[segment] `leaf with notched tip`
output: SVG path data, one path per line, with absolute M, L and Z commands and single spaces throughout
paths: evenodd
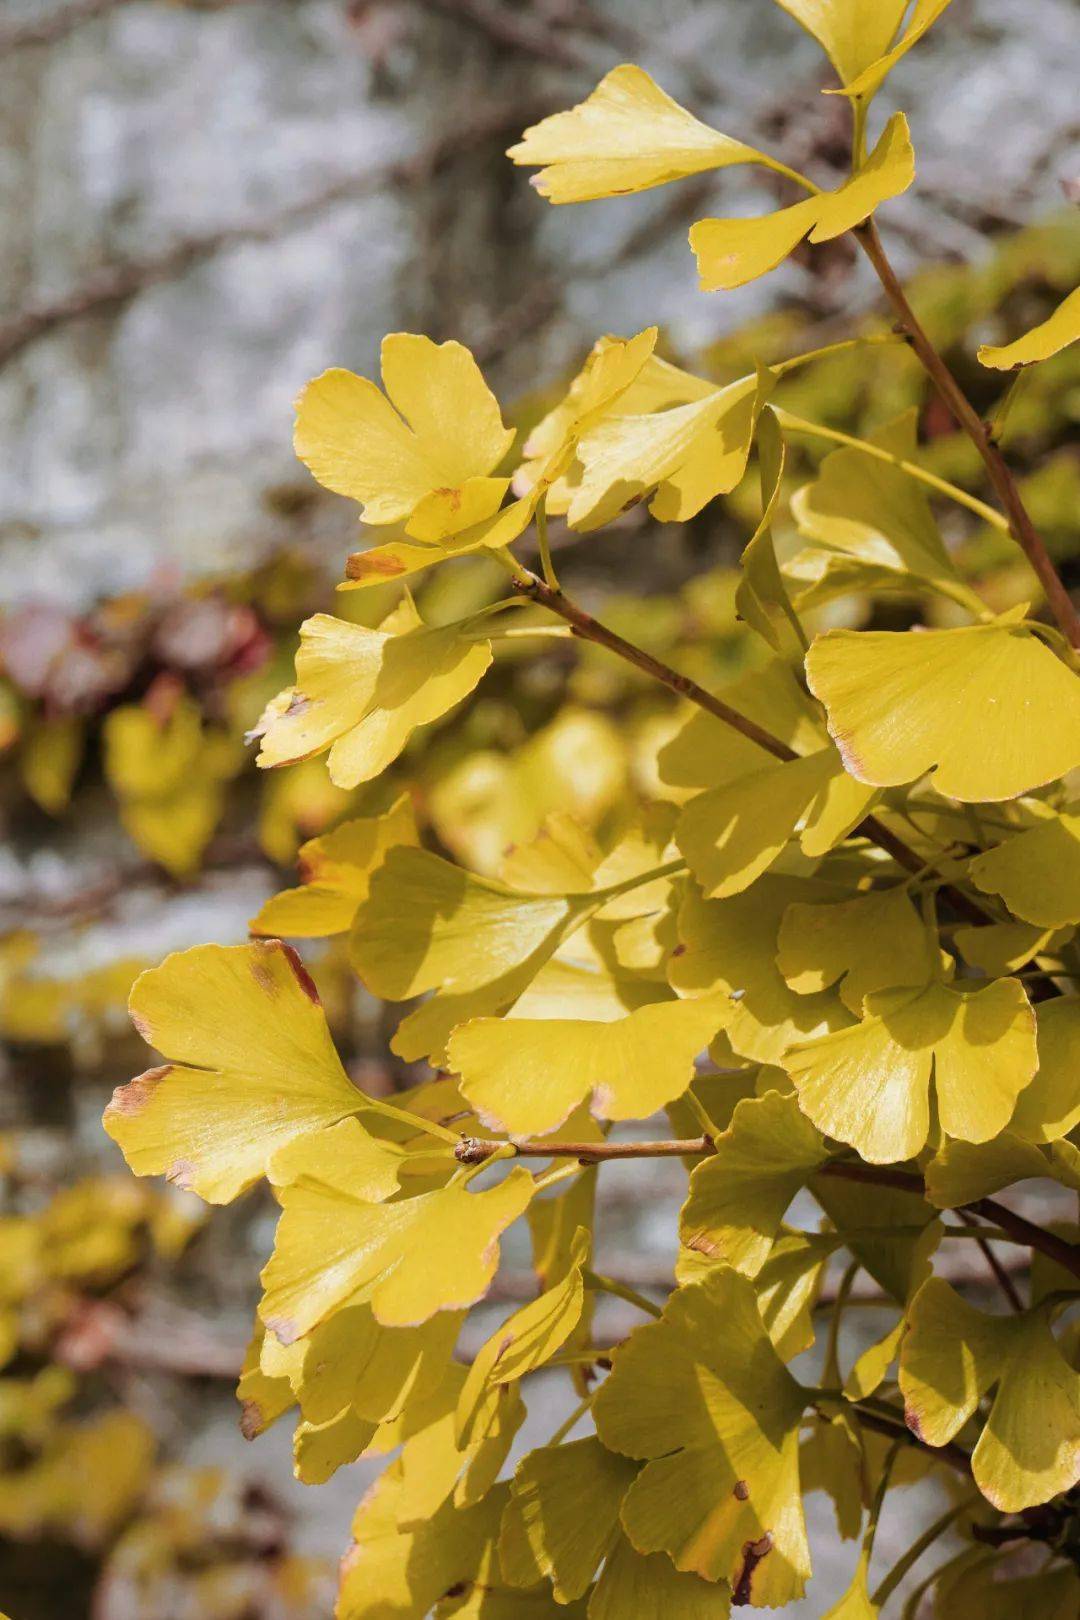
M 723 1265 L 671 1295 L 660 1320 L 639 1329 L 616 1351 L 612 1373 L 595 1398 L 597 1433 L 608 1448 L 646 1463 L 624 1499 L 621 1523 L 639 1552 L 668 1552 L 677 1568 L 731 1584 L 734 1602 L 777 1607 L 801 1596 L 810 1567 L 799 1482 L 799 1427 L 809 1397 L 780 1361 L 761 1319 L 752 1282 Z
M 973 1142 L 987 1141 L 1007 1126 L 1020 1093 L 1031 1082 L 1037 1067 L 1034 1014 L 1020 981 L 1006 978 L 974 990 L 933 982 L 921 990 L 901 989 L 877 992 L 867 998 L 865 1015 L 860 1024 L 792 1044 L 782 1060 L 798 1091 L 802 1109 L 823 1133 L 853 1146 L 870 1163 L 900 1163 L 914 1156 L 925 1146 L 930 1130 L 930 1085 L 933 1072 L 940 1126 L 947 1135 Z
M 330 831 L 303 844 L 297 857 L 303 886 L 285 890 L 267 900 L 249 926 L 253 934 L 292 937 L 327 937 L 349 930 L 356 910 L 368 893 L 371 875 L 384 860 L 388 850 L 399 845 L 414 846 L 418 838 L 411 798 L 405 793 L 382 815 L 348 820 Z
M 448 1065 L 461 1076 L 461 1091 L 484 1120 L 518 1134 L 543 1134 L 558 1127 L 585 1097 L 598 1117 L 612 1119 L 646 1118 L 687 1090 L 694 1076 L 694 1061 L 734 1013 L 732 1002 L 722 997 L 652 1002 L 612 1020 L 516 1017 L 475 1019 L 456 1028 L 448 1044 Z
M 697 1166 L 690 1177 L 689 1194 L 680 1216 L 680 1231 L 683 1244 L 717 1263 L 723 1260 L 745 1275 L 755 1277 L 765 1264 L 788 1205 L 828 1156 L 821 1137 L 799 1109 L 795 1098 L 772 1092 L 760 1098 L 747 1098 L 737 1104 L 730 1127 L 715 1140 L 715 1152 Z
M 583 103 L 549 117 L 525 130 L 522 140 L 507 153 L 518 166 L 541 166 L 532 183 L 538 192 L 554 204 L 573 203 L 638 192 L 708 170 L 743 164 L 776 165 L 764 154 L 706 126 L 664 92 L 642 68 L 624 63 L 608 73 Z
M 285 1344 L 303 1336 L 342 1306 L 370 1303 L 376 1320 L 385 1326 L 403 1327 L 420 1325 L 438 1312 L 464 1309 L 484 1295 L 498 1264 L 498 1237 L 526 1208 L 536 1187 L 530 1174 L 518 1166 L 498 1186 L 473 1194 L 461 1180 L 415 1196 L 374 1203 L 357 1190 L 365 1160 L 365 1134 L 357 1121 L 346 1120 L 290 1149 L 290 1182 L 278 1191 L 282 1208 L 274 1251 L 262 1275 L 265 1293 L 259 1309 L 266 1328 Z
M 117 1088 L 103 1121 L 136 1175 L 162 1174 L 212 1203 L 228 1203 L 265 1173 L 274 1154 L 292 1140 L 355 1113 L 380 1107 L 350 1082 L 337 1056 L 314 984 L 294 950 L 276 940 L 241 946 L 206 945 L 173 954 L 137 979 L 130 998 L 131 1015 L 141 1034 L 170 1061 Z
M 1044 1503 L 1075 1485 L 1080 1477 L 1080 1376 L 1068 1364 L 1050 1329 L 1047 1309 L 1041 1306 L 1013 1316 L 989 1316 L 971 1306 L 940 1278 L 930 1278 L 914 1300 L 901 1352 L 900 1385 L 905 1401 L 908 1426 L 928 1445 L 941 1446 L 952 1440 L 977 1411 L 981 1399 L 996 1387 L 989 1415 L 972 1455 L 972 1473 L 983 1495 L 1003 1512 L 1016 1513 Z
M 881 786 L 907 784 L 931 771 L 931 785 L 941 795 L 967 802 L 1012 799 L 1080 765 L 1080 681 L 1015 612 L 990 623 L 916 632 L 830 630 L 814 640 L 806 659 L 807 684 L 827 709 L 829 727 L 849 772 L 861 781 Z
M 978 888 L 987 893 L 999 895 L 1017 919 L 1049 929 L 1080 922 L 1080 814 L 1065 812 L 1015 834 L 974 858 L 970 864 L 970 876 Z

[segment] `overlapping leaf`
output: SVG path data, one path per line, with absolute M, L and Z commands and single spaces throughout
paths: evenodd
M 694 1059 L 731 1017 L 734 1010 L 725 996 L 713 998 L 658 1001 L 606 1021 L 562 1017 L 477 1019 L 460 1026 L 449 1039 L 448 1064 L 461 1078 L 461 1090 L 483 1119 L 497 1128 L 522 1135 L 542 1134 L 559 1126 L 582 1099 L 590 1096 L 597 1117 L 612 1119 L 645 1118 L 687 1090 L 694 1073 Z
M 806 1113 L 822 1132 L 850 1144 L 871 1164 L 909 1160 L 925 1146 L 930 1130 L 930 1081 L 933 1072 L 938 1119 L 945 1134 L 974 1142 L 988 1141 L 1007 1125 L 1020 1094 L 1033 1077 L 1037 1066 L 1034 1015 L 1020 982 L 1006 978 L 974 991 L 934 982 L 922 990 L 886 990 L 867 997 L 865 1015 L 859 1024 L 793 1044 L 782 1059 Z
M 970 802 L 1013 798 L 1080 765 L 1080 681 L 1031 629 L 1011 614 L 990 624 L 917 633 L 830 631 L 815 640 L 806 658 L 807 682 L 827 708 L 829 727 L 849 772 L 860 780 L 882 786 L 910 782 L 932 770 L 931 783 L 942 795 Z
M 330 832 L 302 844 L 298 857 L 303 886 L 285 890 L 267 900 L 249 926 L 254 934 L 295 937 L 326 937 L 349 930 L 357 907 L 367 896 L 371 875 L 391 848 L 418 843 L 415 817 L 409 795 L 401 795 L 385 814 L 346 821 Z
M 972 1456 L 973 1475 L 983 1495 L 1003 1512 L 1018 1513 L 1070 1489 L 1080 1478 L 1080 1377 L 1066 1361 L 1050 1329 L 1046 1308 L 1041 1306 L 1012 1317 L 989 1316 L 969 1305 L 945 1281 L 935 1278 L 926 1283 L 913 1304 L 901 1353 L 900 1384 L 905 1400 L 908 1425 L 928 1444 L 939 1447 L 951 1440 L 976 1413 L 980 1399 L 996 1388 L 988 1416 Z
M 301 625 L 301 644 L 296 657 L 296 686 L 280 694 L 266 710 L 257 729 L 262 741 L 257 763 L 265 767 L 286 765 L 327 751 L 330 778 L 338 787 L 351 788 L 376 776 L 397 758 L 415 729 L 442 717 L 476 687 L 492 661 L 490 643 L 465 636 L 456 626 L 426 627 L 413 609 L 396 612 L 392 625 L 373 630 L 319 613 Z
M 678 1568 L 730 1584 L 735 1602 L 778 1607 L 801 1595 L 810 1568 L 800 1492 L 797 1435 L 807 1396 L 778 1358 L 761 1321 L 751 1281 L 721 1265 L 671 1296 L 659 1321 L 637 1330 L 616 1354 L 614 1369 L 593 1404 L 598 1433 L 606 1447 L 646 1463 L 624 1499 L 621 1520 L 631 1541 L 640 1552 L 668 1552 Z
M 983 892 L 1000 895 L 1014 916 L 1045 929 L 1080 923 L 1080 815 L 1065 811 L 1009 838 L 972 860 L 969 868 L 972 879 Z
M 292 1140 L 376 1104 L 350 1082 L 338 1058 L 315 987 L 295 952 L 275 940 L 244 947 L 201 946 L 172 955 L 135 981 L 130 1012 L 141 1034 L 169 1060 L 116 1090 L 103 1121 L 136 1174 L 162 1174 L 213 1203 L 227 1203 L 267 1171 L 272 1156 Z
M 259 1312 L 268 1330 L 285 1344 L 303 1336 L 341 1306 L 370 1303 L 376 1320 L 385 1326 L 412 1327 L 442 1311 L 466 1308 L 485 1293 L 498 1261 L 498 1236 L 526 1209 L 535 1185 L 528 1173 L 518 1167 L 499 1185 L 475 1194 L 460 1180 L 418 1195 L 377 1203 L 364 1196 L 362 1172 L 367 1157 L 365 1135 L 359 1123 L 347 1120 L 290 1151 L 289 1183 L 278 1190 L 282 1210 L 273 1254 L 263 1273 L 264 1295 Z

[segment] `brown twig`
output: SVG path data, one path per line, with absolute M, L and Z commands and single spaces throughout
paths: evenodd
M 1048 604 L 1062 632 L 1074 648 L 1080 648 L 1080 617 L 1021 498 L 1015 479 L 991 433 L 958 384 L 917 317 L 885 253 L 876 225 L 872 220 L 853 232 L 874 268 L 906 334 L 944 404 L 978 450 L 1000 504 L 1008 520 L 1013 537 L 1024 552 L 1043 589 Z
M 799 757 L 792 748 L 692 680 L 619 635 L 531 571 L 512 561 L 513 581 L 517 594 L 548 608 L 570 625 L 576 635 L 611 652 L 713 716 L 783 763 Z M 868 838 L 911 874 L 925 871 L 925 861 L 873 815 L 865 817 L 854 832 Z M 977 924 L 986 923 L 988 914 L 960 891 L 947 884 L 942 891 L 958 914 Z
M 1012 1309 L 1018 1313 L 1023 1312 L 1024 1306 L 1013 1280 L 995 1252 L 989 1239 L 982 1236 L 976 1236 L 976 1242 L 983 1255 L 988 1267 Z M 963 1209 L 957 1211 L 960 1221 L 977 1233 L 979 1228 L 978 1219 Z
M 480 1165 L 496 1155 L 535 1158 L 574 1158 L 588 1164 L 617 1160 L 665 1157 L 707 1157 L 716 1150 L 712 1137 L 704 1135 L 695 1138 L 620 1142 L 555 1141 L 540 1139 L 521 1139 L 508 1142 L 463 1136 L 454 1154 L 461 1164 Z M 957 1207 L 994 1224 L 1024 1246 L 1040 1251 L 1074 1276 L 1080 1278 L 1080 1246 L 1040 1227 L 991 1198 L 982 1198 Z M 853 1160 L 833 1159 L 822 1166 L 817 1175 L 887 1187 L 925 1197 L 925 1182 L 919 1174 L 894 1167 L 874 1165 Z

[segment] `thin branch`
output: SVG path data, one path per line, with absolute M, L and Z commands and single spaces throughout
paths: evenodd
M 509 1142 L 462 1136 L 454 1154 L 462 1164 L 477 1166 L 494 1157 L 574 1158 L 586 1164 L 617 1160 L 668 1157 L 704 1157 L 715 1153 L 715 1142 L 708 1134 L 693 1138 L 626 1142 L 548 1141 L 541 1139 L 522 1139 Z M 957 1207 L 992 1223 L 1013 1240 L 1045 1254 L 1073 1276 L 1080 1278 L 1080 1246 L 1040 1227 L 992 1198 L 982 1198 Z M 923 1177 L 911 1171 L 836 1158 L 821 1166 L 818 1175 L 896 1189 L 925 1197 L 926 1189 Z
M 979 1221 L 965 1210 L 959 1209 L 958 1214 L 959 1218 L 971 1232 L 977 1243 L 995 1280 L 1014 1312 L 1023 1313 L 1024 1305 L 1015 1284 L 993 1249 L 989 1235 L 984 1234 Z
M 591 70 L 592 65 L 588 57 L 569 43 L 564 33 L 537 22 L 522 11 L 512 11 L 507 7 L 488 0 L 421 0 L 425 8 L 472 27 L 501 49 L 515 51 L 545 63 L 576 70 Z
M 876 225 L 871 220 L 853 233 L 869 259 L 911 343 L 943 402 L 977 449 L 1008 522 L 1011 534 L 1024 552 L 1043 589 L 1048 604 L 1062 632 L 1074 648 L 1080 648 L 1080 617 L 1027 511 L 1014 478 L 991 432 L 965 395 L 919 321 L 885 253 Z
M 889 1438 L 901 1440 L 936 1460 L 945 1462 L 968 1477 L 971 1473 L 971 1460 L 969 1454 L 955 1442 L 949 1442 L 939 1447 L 932 1447 L 920 1439 L 908 1429 L 901 1418 L 887 1418 L 879 1413 L 867 1411 L 858 1403 L 850 1405 L 851 1412 L 862 1425 Z
M 698 684 L 607 627 L 565 595 L 519 563 L 507 550 L 494 550 L 491 554 L 510 571 L 515 589 L 524 597 L 545 607 L 566 621 L 580 638 L 603 647 L 676 693 L 709 713 L 782 762 L 792 761 L 799 757 L 792 748 Z M 854 835 L 865 836 L 885 852 L 904 870 L 922 875 L 926 863 L 875 816 L 869 815 L 854 830 Z M 987 922 L 987 913 L 956 888 L 947 885 L 943 891 L 956 911 L 970 921 L 980 924 Z

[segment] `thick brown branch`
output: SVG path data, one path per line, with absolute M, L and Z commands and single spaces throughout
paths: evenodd
M 686 1139 L 616 1142 L 559 1141 L 539 1139 L 524 1139 L 508 1142 L 463 1136 L 456 1150 L 456 1159 L 465 1164 L 478 1165 L 493 1157 L 575 1158 L 585 1163 L 663 1157 L 705 1157 L 716 1151 L 713 1139 L 707 1135 Z M 983 1198 L 958 1207 L 994 1224 L 1024 1246 L 1040 1251 L 1074 1276 L 1080 1279 L 1080 1246 L 1042 1228 L 992 1198 Z M 854 1160 L 834 1159 L 820 1167 L 818 1175 L 880 1186 L 925 1196 L 925 1184 L 921 1175 L 894 1167 L 873 1165 Z
M 1059 627 L 1074 648 L 1080 648 L 1080 617 L 1025 507 L 1014 478 L 988 428 L 965 395 L 919 321 L 885 253 L 875 224 L 871 221 L 854 233 L 876 272 L 905 332 L 943 402 L 977 448 L 1016 542 L 1020 545 L 1038 578 Z
M 912 1433 L 900 1419 L 890 1419 L 879 1413 L 866 1411 L 860 1405 L 854 1405 L 851 1410 L 856 1419 L 865 1427 L 893 1439 L 899 1439 L 922 1451 L 932 1458 L 946 1463 L 969 1477 L 971 1473 L 971 1460 L 969 1454 L 955 1442 L 949 1442 L 939 1447 L 932 1447 Z

